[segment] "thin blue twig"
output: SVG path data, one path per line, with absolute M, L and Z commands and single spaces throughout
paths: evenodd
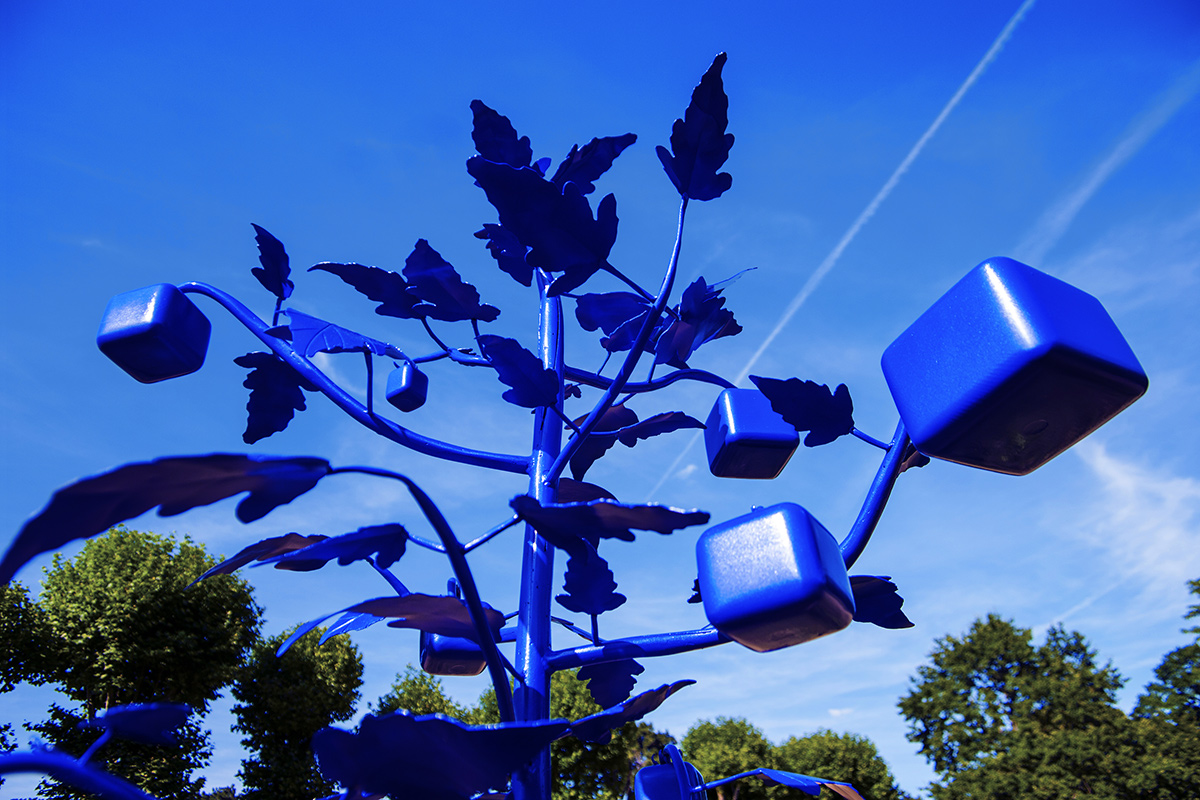
M 489 541 L 496 536 L 506 530 L 516 525 L 520 520 L 519 516 L 513 514 L 513 517 L 505 522 L 493 528 L 486 533 L 480 536 L 463 546 L 464 552 L 468 553 Z M 510 616 L 516 616 L 515 612 Z
M 889 445 L 864 433 L 855 427 L 852 427 L 851 432 L 854 436 L 878 448 L 885 450 L 889 449 Z

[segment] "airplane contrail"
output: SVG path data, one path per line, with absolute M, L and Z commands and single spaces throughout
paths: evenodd
M 761 357 L 836 264 L 845 250 L 894 189 L 928 142 L 999 53 L 1036 0 L 1024 0 L 1003 28 L 982 58 L 884 184 L 817 268 L 803 285 L 772 330 L 766 337 L 733 382 L 741 385 Z M 701 435 L 697 432 L 690 440 L 651 491 L 649 496 L 655 496 Z

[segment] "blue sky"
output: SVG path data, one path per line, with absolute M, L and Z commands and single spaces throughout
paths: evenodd
M 1104 302 L 1151 377 L 1148 395 L 1080 445 L 1023 479 L 939 463 L 903 476 L 875 539 L 854 571 L 894 576 L 916 628 L 893 632 L 860 625 L 814 643 L 761 656 L 735 645 L 649 662 L 638 687 L 697 678 L 649 719 L 680 737 L 696 719 L 745 715 L 776 742 L 823 727 L 869 735 L 910 793 L 933 777 L 908 741 L 894 704 L 940 635 L 962 633 L 976 617 L 995 611 L 1041 633 L 1057 621 L 1081 632 L 1128 677 L 1127 708 L 1164 652 L 1179 645 L 1186 579 L 1200 577 L 1199 363 L 1200 224 L 1200 12 L 1193 3 L 974 2 L 717 4 L 616 2 L 594 7 L 539 3 L 87 3 L 11 0 L 0 7 L 0 237 L 6 305 L 0 410 L 3 463 L 0 545 L 62 485 L 127 462 L 178 454 L 245 451 L 243 371 L 231 362 L 257 342 L 212 304 L 201 305 L 215 324 L 207 365 L 198 374 L 151 386 L 138 385 L 95 350 L 96 325 L 110 295 L 157 282 L 207 281 L 270 313 L 270 299 L 254 281 L 253 221 L 284 241 L 296 272 L 294 307 L 405 347 L 421 347 L 417 325 L 373 316 L 367 303 L 330 276 L 299 271 L 320 260 L 353 261 L 399 270 L 417 238 L 425 238 L 504 314 L 488 330 L 533 344 L 535 297 L 500 272 L 471 233 L 496 216 L 463 168 L 471 152 L 469 102 L 477 97 L 510 118 L 540 156 L 563 157 L 572 144 L 631 131 L 640 136 L 598 186 L 617 195 L 620 232 L 611 261 L 646 285 L 656 285 L 672 245 L 678 198 L 653 154 L 716 52 L 728 51 L 732 190 L 690 210 L 679 277 L 718 280 L 755 266 L 725 293 L 745 332 L 707 345 L 692 364 L 735 377 L 768 339 L 754 374 L 849 384 L 859 428 L 885 439 L 896 416 L 878 361 L 884 348 L 959 277 L 988 256 L 1009 255 L 1082 287 Z M 652 499 L 730 519 L 753 505 L 797 501 L 839 536 L 851 524 L 877 461 L 876 450 L 851 438 L 797 454 L 779 480 L 747 483 L 709 477 L 700 448 L 684 433 L 613 451 L 588 474 L 627 503 Z M 416 476 L 467 539 L 501 521 L 522 480 L 435 462 L 375 439 L 316 396 L 306 413 L 252 452 L 323 455 L 337 464 L 381 465 Z M 343 478 L 246 527 L 235 522 L 230 501 L 177 518 L 142 517 L 133 527 L 190 534 L 218 553 L 288 531 L 334 534 L 390 520 L 420 527 L 411 504 L 369 479 Z M 605 636 L 699 627 L 704 615 L 685 602 L 695 572 L 693 531 L 607 548 L 627 605 L 605 619 Z M 428 406 L 405 419 L 420 432 L 516 453 L 529 446 L 529 416 L 503 403 L 493 377 L 437 365 Z M 349 567 L 306 575 L 249 570 L 272 632 L 387 590 Z M 416 654 L 416 634 L 374 629 L 355 636 L 367 663 L 363 709 Z M 519 556 L 514 535 L 481 549 L 473 562 L 486 599 L 505 609 L 515 604 Z M 241 758 L 222 703 L 210 719 L 217 747 L 209 786 L 231 784 Z M 638 413 L 677 409 L 704 418 L 714 393 L 683 387 L 639 401 Z M 396 569 L 412 589 L 438 592 L 449 573 L 444 563 L 414 553 Z M 37 719 L 50 696 L 30 689 L 4 697 L 5 718 Z M 594 336 L 578 332 L 567 345 L 571 362 L 593 369 L 601 358 Z M 333 355 L 319 363 L 352 386 L 363 385 L 359 358 Z M 448 681 L 455 697 L 474 699 L 482 681 Z M 805 299 L 785 326 L 778 323 L 808 283 Z M 43 559 L 18 576 L 36 584 Z

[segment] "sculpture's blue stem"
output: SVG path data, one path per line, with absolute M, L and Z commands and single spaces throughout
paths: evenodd
M 851 430 L 851 434 L 863 441 L 864 441 L 878 448 L 885 450 L 889 450 L 889 445 L 861 431 L 854 426 Z
M 674 371 L 653 381 L 643 382 L 628 382 L 622 390 L 628 394 L 635 394 L 655 391 L 681 380 L 688 380 L 715 385 L 725 388 L 735 388 L 734 384 L 720 376 L 703 370 L 691 369 Z M 611 385 L 612 380 L 599 374 L 568 366 L 564 366 L 564 374 L 567 379 L 581 384 L 603 389 Z
M 847 568 L 851 567 L 861 555 L 868 543 L 880 519 L 896 480 L 900 473 L 910 441 L 902 421 L 898 425 L 891 443 L 888 448 L 873 480 L 858 516 L 849 533 L 839 546 Z
M 45 775 L 108 800 L 156 800 L 152 796 L 124 780 L 101 770 L 92 768 L 62 753 L 46 750 L 41 751 L 13 753 L 0 755 L 0 775 L 27 773 Z
M 387 569 L 382 567 L 377 564 L 374 558 L 369 557 L 364 560 L 377 572 L 385 579 L 398 596 L 403 597 L 411 593 L 397 577 Z
M 278 356 L 292 367 L 350 416 L 372 431 L 412 450 L 444 460 L 513 473 L 527 473 L 529 459 L 523 456 L 495 453 L 465 448 L 415 433 L 385 418 L 369 413 L 366 407 L 342 389 L 304 357 L 296 352 L 287 342 L 267 333 L 268 326 L 232 296 L 207 284 L 192 282 L 179 286 L 180 291 L 202 294 L 218 302 Z
M 78 759 L 80 764 L 84 764 L 112 738 L 112 730 L 105 730 L 87 749 Z
M 580 427 L 580 433 L 572 437 L 558 455 L 547 476 L 550 481 L 556 480 L 587 436 L 595 429 L 604 413 L 610 408 L 627 383 L 641 356 L 645 345 L 657 324 L 668 302 L 676 273 L 680 254 L 688 199 L 686 194 L 681 201 L 677 229 L 677 234 L 671 258 L 655 302 L 648 311 L 640 331 L 622 365 L 601 398 Z
M 515 515 L 510 519 L 478 537 L 465 545 L 463 550 L 468 553 L 490 540 L 500 533 L 517 524 L 521 519 Z
M 716 646 L 732 640 L 711 627 L 703 629 L 646 635 L 602 642 L 598 645 L 589 645 L 553 652 L 549 660 L 549 670 L 556 671 L 588 665 L 627 659 L 666 656 Z

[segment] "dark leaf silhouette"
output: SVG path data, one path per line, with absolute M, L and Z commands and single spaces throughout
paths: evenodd
M 682 429 L 702 429 L 706 426 L 698 420 L 682 412 L 675 411 L 660 413 L 631 425 L 623 427 L 616 432 L 617 440 L 628 447 L 633 447 L 638 441 Z
M 849 783 L 840 782 L 766 768 L 759 768 L 719 780 L 706 782 L 705 786 L 711 788 L 745 778 L 752 777 L 758 778 L 768 785 L 780 785 L 798 789 L 811 796 L 819 796 L 823 787 L 845 800 L 865 800 Z
M 687 601 L 690 604 L 697 604 L 703 602 L 699 581 L 699 580 L 695 578 L 692 590 L 692 594 Z
M 551 285 L 550 294 L 557 295 L 582 285 L 593 273 L 607 266 L 607 258 L 615 241 L 618 223 L 615 198 L 610 194 L 601 201 L 594 217 L 587 199 L 576 184 L 569 183 L 561 189 L 530 168 L 516 168 L 475 156 L 467 161 L 468 171 L 485 192 L 490 203 L 496 208 L 502 225 L 530 249 L 526 258 L 530 265 L 553 272 L 565 272 Z
M 285 429 L 297 412 L 307 409 L 303 390 L 317 390 L 293 368 L 273 353 L 265 352 L 252 352 L 234 359 L 235 364 L 252 370 L 243 383 L 244 387 L 251 390 L 247 405 L 248 416 L 246 429 L 242 436 L 244 442 L 251 444 Z
M 724 91 L 721 72 L 728 56 L 722 53 L 717 56 L 696 87 L 683 119 L 675 121 L 670 139 L 671 151 L 659 145 L 656 151 L 667 174 L 681 195 L 695 200 L 709 200 L 718 197 L 731 186 L 732 178 L 728 173 L 717 173 L 727 158 L 734 141 L 733 135 L 725 132 L 728 122 L 728 99 Z
M 519 137 L 509 119 L 489 107 L 478 99 L 472 101 L 470 107 L 473 114 L 473 124 L 472 139 L 480 156 L 489 161 L 506 164 L 517 168 L 530 166 L 532 155 L 529 137 Z
M 83 726 L 108 730 L 116 737 L 152 745 L 172 745 L 177 741 L 174 731 L 186 722 L 193 709 L 184 704 L 160 703 L 114 706 L 93 720 L 83 722 Z
M 847 387 L 843 384 L 838 386 L 835 392 L 831 392 L 827 386 L 810 381 L 802 381 L 796 378 L 781 380 L 750 375 L 752 381 L 769 400 L 773 410 L 798 431 L 809 431 L 803 442 L 809 448 L 829 443 L 853 430 L 853 404 Z
M 550 180 L 561 188 L 568 182 L 576 183 L 584 195 L 594 192 L 594 182 L 611 167 L 616 157 L 626 148 L 635 142 L 637 137 L 632 132 L 621 136 L 595 138 L 581 149 L 575 144 L 566 158 L 559 166 Z
M 609 708 L 629 698 L 636 683 L 635 676 L 644 672 L 644 667 L 631 658 L 617 661 L 587 665 L 579 669 L 576 677 L 580 680 L 587 681 L 587 687 L 595 702 L 603 708 Z
M 651 530 L 665 535 L 686 527 L 707 523 L 710 516 L 707 512 L 692 510 L 688 511 L 659 505 L 624 505 L 606 500 L 542 506 L 532 497 L 522 494 L 509 501 L 513 510 L 551 543 L 561 547 L 557 542 L 571 542 L 583 539 L 595 546 L 601 538 L 614 538 L 632 542 L 635 538 L 633 530 Z M 578 549 L 575 545 L 561 548 L 572 552 Z
M 386 569 L 403 557 L 408 539 L 407 531 L 402 525 L 390 523 L 363 527 L 353 532 L 321 540 L 302 549 L 258 559 L 263 562 L 274 564 L 276 569 L 295 571 L 312 571 L 322 567 L 335 557 L 341 567 L 356 561 L 373 557 L 379 566 Z
M 910 469 L 924 467 L 930 463 L 930 458 L 916 450 L 916 448 L 910 443 L 905 454 L 901 467 L 901 473 Z
M 493 787 L 505 785 L 513 772 L 531 760 L 538 752 L 563 735 L 569 725 L 566 721 L 516 722 L 476 727 L 442 715 L 413 716 L 403 710 L 384 716 L 365 715 L 356 733 L 326 727 L 314 735 L 311 745 L 322 773 L 347 788 L 363 793 L 383 793 L 396 798 L 421 798 L 425 800 L 465 800 Z
M 378 315 L 407 319 L 420 317 L 412 309 L 419 299 L 408 292 L 408 285 L 403 276 L 397 273 L 376 267 L 353 263 L 343 263 L 323 262 L 310 267 L 309 271 L 318 270 L 329 272 L 335 275 L 371 300 L 379 303 L 375 310 Z
M 644 317 L 651 303 L 639 295 L 629 292 L 611 292 L 602 294 L 590 293 L 579 296 L 576 302 L 576 318 L 584 330 L 591 331 L 601 329 L 607 336 L 611 336 L 625 323 L 637 317 Z
M 413 307 L 414 315 L 446 321 L 476 320 L 490 322 L 497 318 L 499 310 L 492 306 L 480 303 L 479 295 L 474 286 L 464 282 L 453 267 L 423 239 L 419 239 L 407 260 L 403 272 L 408 282 L 408 292 L 423 302 Z
M 361 613 L 349 613 L 344 615 L 328 627 L 320 639 L 319 644 L 323 644 L 334 636 L 340 635 L 367 628 L 383 620 L 383 618 L 371 614 Z
M 604 455 L 617 442 L 616 431 L 639 422 L 637 414 L 623 405 L 615 405 L 608 408 L 600 418 L 594 430 L 580 446 L 572 457 L 569 464 L 573 478 L 580 481 L 595 461 Z M 580 426 L 587 417 L 581 417 L 573 421 L 576 426 Z
M 502 394 L 503 399 L 513 404 L 527 408 L 555 405 L 559 395 L 559 382 L 555 371 L 544 367 L 540 359 L 524 348 L 515 340 L 492 335 L 481 335 L 478 340 L 484 355 L 496 370 L 499 380 L 512 388 Z
M 884 628 L 892 629 L 911 628 L 913 624 L 901 609 L 904 601 L 898 594 L 898 589 L 888 576 L 850 576 L 850 582 L 855 604 L 854 621 L 874 624 Z
M 8 582 L 23 564 L 40 554 L 56 550 L 70 541 L 87 538 L 158 507 L 160 516 L 171 516 L 245 492 L 250 494 L 237 505 L 237 518 L 243 522 L 252 522 L 313 488 L 331 469 L 324 459 L 303 457 L 270 457 L 229 454 L 213 454 L 203 456 L 173 457 L 124 465 L 107 473 L 86 478 L 57 491 L 44 509 L 23 527 L 0 563 L 0 585 Z
M 282 536 L 267 538 L 244 548 L 232 557 L 223 561 L 198 577 L 193 583 L 215 575 L 231 574 L 241 567 L 253 561 L 263 561 L 271 557 L 299 550 L 329 538 L 323 535 L 304 536 L 293 532 Z
M 256 234 L 255 238 L 258 248 L 261 267 L 252 268 L 252 273 L 264 287 L 282 301 L 291 295 L 294 285 L 288 278 L 290 273 L 289 258 L 282 243 L 266 230 L 252 223 Z
M 735 335 L 743 330 L 730 311 L 724 308 L 725 299 L 720 295 L 721 289 L 710 285 L 701 276 L 685 289 L 677 313 L 678 319 L 672 320 L 666 330 L 657 339 L 655 346 L 657 363 L 666 363 L 679 368 L 687 368 L 686 362 L 699 346 L 715 339 Z
M 402 359 L 407 358 L 400 350 L 389 344 L 354 332 L 292 309 L 287 309 L 283 312 L 289 317 L 291 330 L 295 349 L 306 357 L 310 357 L 320 352 L 334 353 L 349 352 L 365 352 Z
M 641 693 L 618 705 L 572 723 L 569 732 L 581 740 L 592 743 L 607 743 L 611 738 L 611 731 L 622 726 L 628 722 L 637 720 L 656 709 L 671 695 L 683 687 L 693 684 L 695 680 L 681 680 Z
M 474 236 L 487 242 L 487 248 L 502 270 L 516 280 L 527 287 L 532 285 L 533 268 L 526 260 L 527 248 L 518 238 L 501 225 L 486 222 L 480 231 L 475 232 Z
M 616 609 L 626 601 L 627 597 L 615 591 L 617 587 L 613 574 L 606 561 L 591 546 L 577 550 L 569 557 L 564 579 L 564 593 L 556 597 L 557 602 L 570 611 L 595 615 Z M 625 698 L 621 696 L 615 702 Z
M 560 478 L 557 489 L 557 501 L 561 503 L 586 502 L 592 500 L 603 499 L 616 500 L 615 496 L 600 486 L 568 478 Z

